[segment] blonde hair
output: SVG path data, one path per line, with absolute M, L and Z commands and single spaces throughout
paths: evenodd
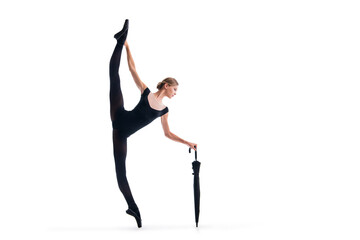
M 157 89 L 161 90 L 163 86 L 167 83 L 170 86 L 175 86 L 179 85 L 176 79 L 171 77 L 168 77 L 166 78 L 157 84 Z

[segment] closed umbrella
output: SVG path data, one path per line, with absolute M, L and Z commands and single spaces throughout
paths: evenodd
M 198 227 L 199 214 L 200 210 L 200 189 L 199 176 L 199 172 L 201 163 L 198 161 L 197 160 L 197 151 L 195 151 L 195 161 L 192 162 L 193 173 L 194 177 L 194 197 L 195 213 L 195 217 L 196 227 Z M 191 153 L 191 148 L 189 148 L 189 153 Z

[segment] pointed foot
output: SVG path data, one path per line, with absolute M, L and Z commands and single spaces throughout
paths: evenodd
M 135 212 L 131 209 L 129 208 L 130 209 L 126 210 L 126 213 L 134 217 L 137 223 L 138 228 L 141 228 L 142 226 L 142 221 L 140 216 Z
M 114 37 L 117 41 L 118 40 L 127 32 L 129 25 L 129 21 L 130 20 L 126 19 L 122 30 L 115 34 Z

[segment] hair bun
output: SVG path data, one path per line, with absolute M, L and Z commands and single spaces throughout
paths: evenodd
M 163 82 L 159 82 L 157 85 L 157 89 L 159 89 L 159 90 L 163 87 L 164 83 Z

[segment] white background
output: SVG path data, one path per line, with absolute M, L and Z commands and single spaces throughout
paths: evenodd
M 221 238 L 226 239 L 360 239 L 359 153 L 360 135 L 359 121 L 360 8 L 356 1 L 229 1 L 36 1 L 2 1 L 0 5 L 1 43 L 0 99 L 1 115 L 0 183 L 1 187 L 0 223 L 1 239 L 121 239 L 126 236 L 132 239 L 158 238 L 197 239 Z M 194 155 L 188 153 L 187 147 L 164 137 L 159 119 L 129 138 L 127 163 L 129 183 L 142 214 L 143 228 L 137 229 L 134 219 L 125 214 L 126 203 L 117 187 L 112 148 L 108 93 L 109 89 L 108 64 L 116 42 L 113 35 L 121 29 L 126 18 L 130 19 L 128 41 L 141 79 L 155 92 L 157 82 L 168 76 L 175 77 L 180 84 L 177 96 L 163 101 L 169 108 L 169 122 L 171 131 L 188 141 L 198 143 L 198 158 L 203 164 L 200 172 L 201 192 L 200 228 L 196 229 L 194 222 L 191 165 Z M 125 51 L 120 71 L 126 109 L 131 110 L 141 97 L 127 68 Z

